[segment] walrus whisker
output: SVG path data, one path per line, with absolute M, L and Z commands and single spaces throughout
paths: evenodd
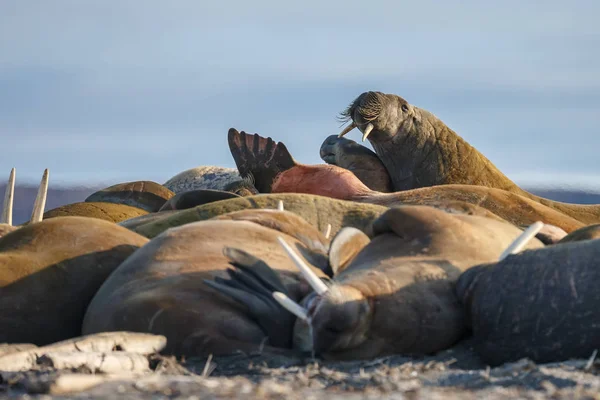
M 331 224 L 328 223 L 324 233 L 325 238 L 328 239 L 329 239 L 331 234 L 332 228 Z
M 368 123 L 365 128 L 362 138 L 363 143 L 367 138 L 368 136 L 374 128 L 374 127 L 372 123 Z
M 279 200 L 278 203 L 277 210 L 280 211 L 284 211 L 284 205 L 282 200 Z
M 308 322 L 308 314 L 306 310 L 283 293 L 279 292 L 273 292 L 272 297 L 283 307 L 287 310 L 301 319 Z
M 9 177 L 7 186 L 5 190 L 5 194 L 3 206 L 2 218 L 0 221 L 0 223 L 4 223 L 12 226 L 12 220 L 14 196 L 15 179 L 16 169 L 12 167 Z
M 278 236 L 277 240 L 287 253 L 288 255 L 296 265 L 309 284 L 315 291 L 319 296 L 324 294 L 328 291 L 328 287 L 325 284 L 310 268 L 281 236 Z
M 499 257 L 499 261 L 501 261 L 507 257 L 508 255 L 513 254 L 521 250 L 543 227 L 545 223 L 538 221 L 528 227 L 522 234 L 509 245 Z
M 345 128 L 344 129 L 341 133 L 338 134 L 339 139 L 357 127 L 357 125 L 353 122 Z
M 33 223 L 42 221 L 47 197 L 48 184 L 49 174 L 49 170 L 45 168 L 35 201 L 30 222 Z

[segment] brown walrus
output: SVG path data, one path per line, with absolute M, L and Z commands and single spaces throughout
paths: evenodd
M 80 335 L 84 313 L 89 302 L 105 279 L 131 254 L 149 240 L 116 224 L 94 218 L 74 217 L 56 217 L 22 227 L 0 238 L 0 327 L 0 342 L 46 344 Z
M 63 216 L 78 216 L 96 218 L 117 223 L 132 218 L 148 214 L 148 210 L 124 204 L 120 204 L 108 202 L 77 202 L 57 207 L 44 213 L 44 219 L 48 219 Z
M 329 164 L 338 166 L 342 168 L 350 170 L 360 181 L 372 190 L 385 193 L 393 192 L 393 186 L 388 172 L 376 153 L 352 140 L 336 135 L 331 135 L 325 139 L 320 148 L 320 156 L 322 160 Z
M 14 193 L 16 174 L 16 169 L 12 167 L 5 192 L 5 194 L 0 222 L 0 237 L 19 228 L 19 226 L 12 226 L 14 198 Z M 31 219 L 27 224 L 30 224 L 42 221 L 47 196 L 49 175 L 49 171 L 47 168 L 43 174 L 33 207 Z
M 123 204 L 142 209 L 151 212 L 156 212 L 171 198 L 176 194 L 164 186 L 152 181 L 134 181 L 114 185 L 98 191 L 85 198 L 85 202 L 101 202 Z
M 341 360 L 366 359 L 395 354 L 428 354 L 450 347 L 464 335 L 467 327 L 463 310 L 455 295 L 454 283 L 462 272 L 484 260 L 496 260 L 522 231 L 507 223 L 476 216 L 454 215 L 426 206 L 403 206 L 390 209 L 374 222 L 371 241 L 359 232 L 348 240 L 343 229 L 332 241 L 328 260 L 344 260 L 343 256 L 331 253 L 350 250 L 352 246 L 361 246 L 350 251 L 355 257 L 332 265 L 335 274 L 328 285 L 307 297 L 303 301 L 312 329 L 301 319 L 296 320 L 293 346 L 304 351 L 312 350 L 323 358 Z M 270 279 L 260 279 L 262 271 L 246 265 L 228 282 L 222 282 L 220 287 L 229 285 L 234 291 L 225 288 L 221 291 L 243 303 L 266 302 L 270 299 L 263 294 L 274 291 L 267 285 L 259 285 Z M 269 307 L 253 309 L 255 319 L 261 321 L 268 318 Z M 268 266 L 280 266 L 253 253 L 257 258 L 263 260 L 262 270 Z M 526 245 L 530 250 L 544 246 L 534 239 Z M 245 298 L 235 294 L 245 290 Z
M 579 205 L 558 202 L 536 196 L 522 189 L 507 177 L 489 160 L 430 112 L 410 104 L 404 99 L 396 95 L 372 91 L 361 93 L 341 114 L 342 119 L 352 123 L 340 133 L 340 137 L 357 127 L 363 134 L 363 141 L 367 138 L 390 175 L 395 192 L 439 185 L 456 184 L 475 185 L 502 189 L 528 198 L 566 214 L 586 224 L 600 223 L 600 205 Z
M 589 358 L 600 346 L 600 293 L 597 286 L 600 275 L 598 264 L 600 257 L 600 239 L 594 239 L 557 244 L 543 249 L 530 250 L 510 256 L 499 262 L 480 265 L 470 269 L 460 276 L 456 286 L 457 295 L 467 311 L 472 329 L 475 350 L 485 362 L 493 366 L 527 357 L 537 363 L 558 362 L 574 358 Z
M 281 201 L 284 205 L 285 210 L 297 214 L 321 232 L 325 232 L 328 226 L 331 225 L 331 235 L 335 234 L 344 226 L 350 226 L 362 230 L 368 229 L 374 219 L 388 208 L 372 204 L 344 201 L 321 196 L 291 193 L 283 193 L 279 194 L 267 194 L 223 200 L 180 211 L 165 211 L 149 214 L 118 223 L 148 238 L 153 238 L 170 228 L 208 219 L 231 212 L 249 209 L 276 209 Z
M 332 165 L 305 165 L 296 162 L 282 143 L 275 143 L 269 138 L 265 138 L 257 134 L 249 135 L 243 132 L 239 133 L 234 129 L 229 130 L 229 144 L 241 174 L 248 173 L 255 177 L 257 188 L 262 187 L 274 193 L 304 193 L 321 195 L 339 199 L 390 206 L 406 204 L 417 204 L 428 205 L 448 211 L 501 218 L 522 228 L 538 221 L 561 228 L 568 233 L 585 225 L 583 223 L 562 213 L 523 196 L 507 191 L 483 186 L 467 185 L 442 185 L 391 193 L 384 193 L 373 191 L 363 184 L 351 171 Z M 284 160 L 285 162 L 273 162 L 273 160 Z M 262 183 L 258 178 L 267 180 Z
M 246 210 L 225 215 L 217 219 L 186 224 L 163 232 L 130 257 L 106 280 L 88 307 L 83 325 L 84 334 L 106 331 L 123 330 L 139 332 L 158 333 L 168 338 L 165 353 L 190 356 L 230 354 L 240 350 L 245 352 L 258 351 L 265 344 L 264 351 L 275 351 L 279 348 L 290 348 L 292 319 L 284 312 L 281 321 L 287 321 L 288 333 L 268 337 L 259 324 L 248 315 L 247 306 L 238 304 L 203 283 L 207 279 L 226 278 L 230 260 L 247 260 L 245 253 L 238 250 L 223 253 L 228 245 L 256 255 L 273 264 L 287 289 L 300 299 L 309 288 L 301 282 L 296 268 L 275 240 L 280 234 L 300 250 L 306 260 L 326 269 L 328 241 L 323 235 L 300 217 L 290 212 L 273 210 Z M 279 330 L 282 326 L 275 321 L 274 329 Z M 276 312 L 269 315 L 278 320 Z

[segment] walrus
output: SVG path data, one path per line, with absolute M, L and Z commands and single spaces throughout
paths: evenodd
M 19 226 L 12 226 L 13 216 L 14 193 L 16 174 L 16 169 L 12 167 L 9 177 L 8 182 L 6 187 L 2 213 L 0 223 L 0 237 L 19 228 Z M 49 175 L 49 171 L 47 168 L 43 174 L 38 190 L 32 211 L 32 215 L 28 223 L 30 224 L 42 221 L 47 197 Z
M 363 133 L 363 141 L 368 139 L 390 175 L 394 191 L 402 191 L 425 187 L 452 184 L 477 185 L 505 190 L 530 199 L 568 215 L 587 225 L 600 222 L 600 205 L 580 205 L 557 202 L 534 195 L 522 189 L 501 172 L 493 163 L 457 134 L 438 118 L 428 111 L 410 104 L 400 96 L 374 91 L 361 93 L 340 115 L 342 121 L 351 122 L 338 136 L 343 136 L 356 127 Z
M 315 278 L 315 291 L 302 301 L 311 329 L 300 317 L 295 322 L 293 347 L 303 351 L 314 351 L 316 355 L 329 360 L 345 360 L 368 359 L 394 354 L 415 355 L 431 354 L 451 346 L 464 336 L 467 327 L 464 312 L 456 297 L 454 285 L 461 273 L 484 260 L 496 261 L 503 252 L 522 232 L 510 224 L 477 216 L 455 215 L 427 206 L 402 206 L 391 208 L 374 221 L 371 238 L 364 238 L 364 233 L 353 229 L 349 239 L 344 229 L 333 240 L 330 247 L 329 258 L 334 275 L 327 285 L 318 284 L 319 278 Z M 228 286 L 238 292 L 224 288 L 221 292 L 243 303 L 275 301 L 264 294 L 272 291 L 268 285 L 260 285 L 269 278 L 259 279 L 265 273 L 246 264 L 228 281 L 221 281 L 217 288 Z M 251 308 L 257 321 L 264 321 L 268 316 L 259 313 L 268 311 L 272 307 Z M 349 261 L 342 256 L 331 253 L 344 252 L 355 246 L 363 246 L 350 251 L 356 255 Z M 543 246 L 536 238 L 525 245 L 529 249 L 537 249 Z M 264 262 L 263 271 L 266 266 L 279 267 L 257 254 L 252 255 Z M 245 292 L 245 297 L 236 295 L 240 291 Z
M 283 193 L 279 194 L 263 194 L 254 196 L 229 199 L 214 202 L 189 209 L 178 211 L 164 211 L 121 222 L 120 224 L 148 238 L 154 238 L 167 229 L 198 221 L 207 220 L 230 212 L 248 209 L 277 209 L 280 202 L 284 203 L 284 209 L 300 216 L 322 233 L 331 225 L 331 234 L 334 235 L 344 226 L 354 227 L 363 231 L 369 228 L 373 220 L 385 211 L 387 207 L 371 204 L 337 200 L 328 197 L 293 193 Z
M 101 202 L 123 204 L 139 208 L 151 212 L 156 212 L 170 199 L 176 194 L 162 185 L 152 181 L 134 181 L 117 184 L 98 191 L 85 198 L 85 202 Z
M 201 166 L 192 168 L 179 173 L 166 181 L 163 185 L 176 194 L 187 191 L 202 189 L 221 190 L 230 191 L 243 196 L 253 192 L 252 177 L 246 176 L 242 177 L 235 168 L 231 168 L 212 166 Z
M 68 204 L 49 210 L 44 213 L 44 219 L 48 219 L 63 216 L 78 216 L 96 218 L 116 223 L 139 216 L 148 214 L 148 210 L 128 205 L 109 202 L 89 202 L 85 201 Z
M 535 362 L 541 363 L 562 361 L 573 358 L 588 358 L 600 346 L 600 293 L 596 288 L 600 273 L 597 262 L 600 257 L 600 238 L 559 244 L 512 255 L 499 262 L 483 264 L 464 272 L 458 280 L 456 287 L 457 295 L 469 316 L 476 353 L 487 363 L 493 366 L 527 357 Z
M 192 208 L 201 205 L 227 199 L 243 197 L 235 193 L 224 190 L 199 189 L 197 190 L 192 190 L 179 193 L 164 203 L 158 211 L 177 210 L 182 210 Z
M 503 219 L 522 228 L 540 220 L 546 224 L 558 227 L 568 233 L 584 226 L 582 222 L 554 209 L 543 205 L 526 197 L 507 191 L 484 186 L 468 185 L 442 185 L 390 193 L 383 193 L 371 190 L 365 185 L 350 170 L 327 164 L 307 165 L 296 162 L 282 143 L 276 143 L 257 134 L 250 135 L 231 128 L 228 134 L 229 143 L 233 157 L 242 174 L 252 174 L 255 178 L 257 188 L 264 188 L 274 193 L 302 193 L 313 194 L 352 201 L 383 205 L 388 207 L 405 204 L 417 204 L 428 205 L 452 212 L 471 214 Z M 286 160 L 286 162 L 273 162 L 273 160 Z M 267 180 L 261 183 L 258 178 Z
M 558 244 L 563 243 L 586 240 L 600 239 L 600 224 L 592 224 L 594 225 L 589 225 L 574 231 L 563 237 L 558 242 Z
M 329 164 L 335 165 L 349 170 L 365 185 L 372 190 L 385 193 L 393 192 L 393 186 L 388 172 L 376 153 L 352 140 L 336 135 L 331 135 L 325 139 L 320 148 L 320 156 L 322 160 Z
M 258 323 L 247 315 L 247 306 L 233 301 L 203 283 L 205 279 L 225 279 L 228 275 L 229 263 L 247 259 L 247 253 L 252 253 L 271 263 L 288 291 L 298 298 L 309 292 L 308 286 L 302 282 L 295 266 L 276 242 L 276 237 L 280 235 L 299 249 L 306 261 L 326 269 L 328 241 L 317 229 L 292 212 L 273 210 L 243 210 L 217 219 L 191 223 L 167 230 L 153 239 L 127 259 L 103 284 L 88 307 L 82 327 L 84 334 L 120 330 L 161 334 L 167 338 L 167 346 L 163 353 L 189 357 L 230 354 L 239 351 L 250 352 L 259 350 L 276 352 L 290 347 L 292 318 L 286 312 L 272 313 L 274 330 L 279 331 L 283 327 L 276 320 L 287 321 L 288 335 L 277 334 L 268 337 Z M 326 278 L 321 269 L 315 268 L 315 272 Z M 234 247 L 239 250 L 224 251 L 225 247 Z
M 48 344 L 80 335 L 84 313 L 89 302 L 105 279 L 130 255 L 137 249 L 147 243 L 147 239 L 127 229 L 101 219 L 69 216 L 48 219 L 22 227 L 0 238 L 0 327 L 0 342 L 19 343 Z

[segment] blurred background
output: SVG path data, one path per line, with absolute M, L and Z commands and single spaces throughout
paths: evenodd
M 336 116 L 362 91 L 375 90 L 398 94 L 413 104 L 433 112 L 521 186 L 570 196 L 572 202 L 600 202 L 593 194 L 600 192 L 600 165 L 597 155 L 600 144 L 600 23 L 600 1 L 520 1 L 486 2 L 470 0 L 450 2 L 428 1 L 258 1 L 54 0 L 50 2 L 0 0 L 0 135 L 3 152 L 0 162 L 0 182 L 5 182 L 12 167 L 18 168 L 16 202 L 29 210 L 34 199 L 25 200 L 26 187 L 38 184 L 44 168 L 50 168 L 50 191 L 47 208 L 83 199 L 97 188 L 132 180 L 151 180 L 161 183 L 185 169 L 206 164 L 234 167 L 225 136 L 230 127 L 283 140 L 297 161 L 320 164 L 319 148 L 324 138 L 341 130 Z M 357 131 L 348 137 L 360 141 Z

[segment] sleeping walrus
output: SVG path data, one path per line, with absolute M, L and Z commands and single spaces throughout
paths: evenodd
M 343 228 L 332 241 L 329 253 L 329 261 L 334 276 L 327 286 L 319 282 L 318 277 L 313 280 L 315 291 L 302 300 L 304 311 L 300 310 L 294 328 L 294 348 L 304 351 L 313 351 L 323 358 L 340 360 L 367 359 L 393 354 L 421 355 L 435 352 L 449 347 L 459 340 L 466 331 L 465 314 L 455 295 L 454 283 L 461 273 L 482 260 L 497 260 L 503 252 L 522 232 L 508 223 L 475 216 L 455 215 L 427 206 L 403 206 L 390 209 L 373 223 L 371 239 L 357 229 Z M 274 292 L 272 274 L 268 271 L 268 265 L 277 270 L 281 266 L 257 254 L 250 264 L 238 266 L 238 273 L 232 276 L 230 281 L 220 281 L 212 285 L 242 304 L 263 304 L 276 303 L 269 293 Z M 249 309 L 256 321 L 269 321 L 269 312 L 276 307 L 258 306 Z M 543 246 L 536 238 L 526 245 L 530 250 Z M 270 336 L 278 335 L 278 331 L 271 331 Z M 263 326 L 265 331 L 275 327 Z M 305 320 L 311 320 L 309 328 Z

